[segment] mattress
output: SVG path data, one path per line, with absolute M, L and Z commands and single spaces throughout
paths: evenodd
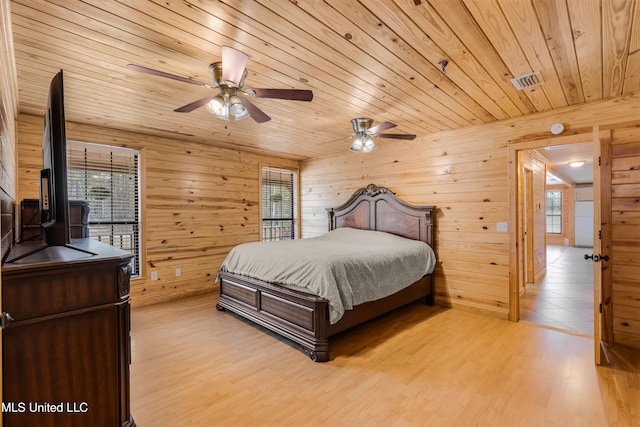
M 319 296 L 329 301 L 330 324 L 336 323 L 346 311 L 356 305 L 386 297 L 408 286 L 434 270 L 436 258 L 432 248 L 424 242 L 409 239 L 383 232 L 348 228 L 339 228 L 317 237 L 294 240 L 244 243 L 232 248 L 221 267 L 222 271 L 255 278 Z

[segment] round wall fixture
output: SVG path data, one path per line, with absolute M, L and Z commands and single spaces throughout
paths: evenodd
M 560 123 L 557 123 L 551 126 L 551 132 L 553 135 L 557 135 L 561 134 L 564 130 L 564 125 Z

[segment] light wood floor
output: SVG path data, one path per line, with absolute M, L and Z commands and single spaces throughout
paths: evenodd
M 132 413 L 139 427 L 188 426 L 587 426 L 640 426 L 640 350 L 627 348 L 609 349 L 610 366 L 596 367 L 593 363 L 593 345 L 591 339 L 529 324 L 494 319 L 458 310 L 414 304 L 335 337 L 332 346 L 332 361 L 315 364 L 294 346 L 251 325 L 229 313 L 216 311 L 214 293 L 158 305 L 133 309 L 132 315 L 132 360 L 131 371 Z

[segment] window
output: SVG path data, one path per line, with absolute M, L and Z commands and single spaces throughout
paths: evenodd
M 90 203 L 89 222 L 90 237 L 107 244 L 117 247 L 134 254 L 131 264 L 133 277 L 140 275 L 139 212 L 139 173 L 138 168 L 139 152 L 134 150 L 72 141 L 68 141 L 67 147 L 68 177 L 68 191 L 70 200 L 85 200 Z
M 554 190 L 546 192 L 546 232 L 552 234 L 562 234 L 562 191 Z
M 262 219 L 262 241 L 281 240 L 292 240 L 296 238 L 297 218 L 297 175 L 295 171 L 266 167 L 262 167 L 262 185 L 261 183 L 262 197 L 261 211 Z

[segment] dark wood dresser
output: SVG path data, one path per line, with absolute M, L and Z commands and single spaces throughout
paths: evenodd
M 129 295 L 131 268 L 131 254 L 88 238 L 71 240 L 71 245 L 90 252 L 94 255 L 64 246 L 52 246 L 11 263 L 2 265 L 2 310 L 11 316 L 2 332 L 3 376 L 3 420 L 5 426 L 109 426 L 135 426 L 130 410 L 129 366 L 130 362 L 130 306 Z M 11 251 L 12 258 L 37 246 L 41 242 L 17 244 Z

